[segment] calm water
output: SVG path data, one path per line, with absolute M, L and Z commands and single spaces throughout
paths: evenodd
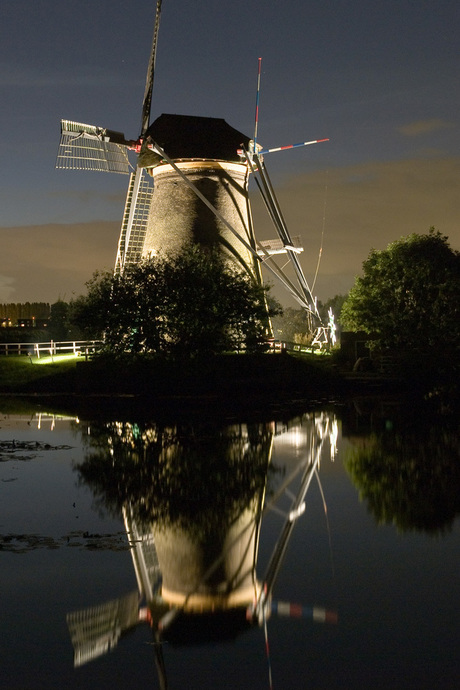
M 451 421 L 425 417 L 389 404 L 358 402 L 338 408 L 308 410 L 294 418 L 219 421 L 201 417 L 183 420 L 134 419 L 105 422 L 39 414 L 0 414 L 0 687 L 5 689 L 68 688 L 273 689 L 459 688 L 460 624 L 460 465 L 458 429 Z M 269 602 L 302 605 L 304 617 L 270 614 Z M 331 622 L 311 621 L 311 607 L 328 611 Z

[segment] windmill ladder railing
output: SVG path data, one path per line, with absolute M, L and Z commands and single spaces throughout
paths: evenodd
M 0 343 L 0 355 L 8 356 L 9 355 L 22 355 L 35 356 L 38 360 L 42 357 L 52 357 L 58 355 L 68 354 L 89 356 L 99 349 L 101 342 L 97 340 L 63 341 L 58 341 L 50 340 L 50 341 L 34 343 L 33 342 L 23 343 Z

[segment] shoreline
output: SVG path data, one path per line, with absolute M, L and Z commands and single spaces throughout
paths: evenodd
M 133 360 L 97 359 L 70 364 L 30 365 L 25 362 L 0 361 L 0 400 L 7 408 L 16 400 L 18 404 L 76 411 L 83 416 L 87 414 L 107 415 L 114 414 L 168 415 L 214 415 L 234 418 L 243 416 L 256 417 L 271 415 L 281 416 L 320 406 L 344 405 L 356 398 L 389 398 L 403 403 L 407 399 L 413 404 L 425 404 L 421 387 L 391 377 L 373 373 L 357 373 L 341 370 L 330 362 L 286 354 L 268 354 L 250 355 L 222 355 L 208 360 L 179 363 L 148 358 Z M 454 394 L 452 401 L 454 407 L 456 402 Z

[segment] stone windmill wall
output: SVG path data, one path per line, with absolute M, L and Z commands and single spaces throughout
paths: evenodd
M 240 159 L 237 152 L 242 146 L 249 147 L 249 138 L 231 127 L 223 119 L 163 114 L 151 124 L 146 134 L 146 143 L 150 139 L 157 143 L 180 169 L 248 244 L 255 249 L 255 241 L 252 227 L 248 195 L 248 165 Z M 260 269 L 253 255 L 235 235 L 212 212 L 194 192 L 172 166 L 163 161 L 145 146 L 139 156 L 138 165 L 145 168 L 154 181 L 154 191 L 147 223 L 143 252 L 144 257 L 162 252 L 168 254 L 178 251 L 189 242 L 199 243 L 204 248 L 219 245 L 227 257 L 260 281 Z

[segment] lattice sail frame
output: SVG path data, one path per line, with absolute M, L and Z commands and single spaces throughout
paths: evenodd
M 67 623 L 74 649 L 74 666 L 78 667 L 94 659 L 103 655 L 116 646 L 121 634 L 138 623 L 139 615 L 139 591 L 134 591 L 124 596 L 96 606 L 67 614 Z
M 132 173 L 129 182 L 119 241 L 115 265 L 115 273 L 121 273 L 125 267 L 136 264 L 141 260 L 146 232 L 148 219 L 153 193 L 153 179 L 149 176 L 144 174 L 142 169 L 138 169 L 136 173 Z M 140 180 L 135 179 L 140 174 Z M 139 182 L 136 190 L 136 182 Z
M 56 169 L 101 171 L 125 174 L 129 174 L 130 165 L 126 146 L 122 145 L 111 140 L 114 134 L 120 140 L 125 139 L 121 133 L 112 133 L 103 128 L 67 120 L 61 120 L 61 137 L 56 160 Z

